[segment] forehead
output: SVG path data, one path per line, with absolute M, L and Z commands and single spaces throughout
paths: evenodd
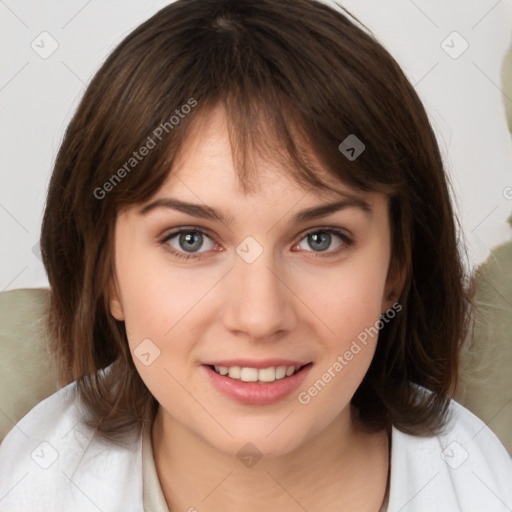
M 267 139 L 262 132 L 263 143 L 248 145 L 247 158 L 243 163 L 236 159 L 239 155 L 234 149 L 234 142 L 230 139 L 228 121 L 225 109 L 219 105 L 202 113 L 193 120 L 173 163 L 167 179 L 161 188 L 155 195 L 172 191 L 183 191 L 188 194 L 205 194 L 210 197 L 214 195 L 239 194 L 245 197 L 266 196 L 283 201 L 287 198 L 307 195 L 327 200 L 337 198 L 341 194 L 350 194 L 354 196 L 368 197 L 373 194 L 357 190 L 329 173 L 305 142 L 300 145 L 301 154 L 306 158 L 308 165 L 322 181 L 334 190 L 314 186 L 299 181 L 293 170 L 294 165 L 284 150 L 274 138 L 269 128 Z M 294 134 L 300 143 L 300 136 Z

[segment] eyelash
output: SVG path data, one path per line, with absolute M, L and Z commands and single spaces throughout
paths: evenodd
M 352 239 L 343 232 L 333 227 L 325 227 L 323 228 L 316 228 L 305 233 L 301 237 L 295 245 L 311 234 L 326 233 L 333 234 L 339 237 L 343 243 L 339 248 L 334 250 L 317 252 L 313 251 L 305 251 L 308 252 L 312 252 L 316 255 L 310 257 L 332 257 L 336 256 L 342 252 L 350 249 L 354 242 Z M 182 233 L 199 233 L 206 236 L 214 241 L 204 230 L 192 227 L 190 228 L 182 228 L 165 235 L 159 239 L 159 243 L 166 246 L 165 249 L 174 257 L 178 259 L 185 260 L 191 259 L 199 260 L 204 258 L 207 252 L 197 253 L 185 253 L 179 252 L 166 243 L 171 239 Z

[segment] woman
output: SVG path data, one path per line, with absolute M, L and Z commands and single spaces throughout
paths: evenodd
M 512 506 L 510 482 L 512 464 L 502 444 L 482 422 L 451 399 L 456 385 L 459 348 L 467 330 L 470 299 L 457 245 L 456 220 L 437 143 L 421 101 L 393 58 L 367 31 L 339 11 L 312 0 L 176 1 L 142 24 L 118 46 L 92 80 L 62 142 L 50 185 L 42 230 L 42 252 L 51 287 L 50 321 L 65 387 L 32 410 L 5 439 L 0 449 L 0 503 L 8 510 L 244 510 L 372 511 L 507 510 Z

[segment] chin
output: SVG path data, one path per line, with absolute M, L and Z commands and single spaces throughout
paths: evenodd
M 205 439 L 206 442 L 216 449 L 236 458 L 240 460 L 240 462 L 249 467 L 259 460 L 266 458 L 272 458 L 286 455 L 301 447 L 305 441 L 304 437 L 297 435 L 291 436 L 289 430 L 283 429 L 283 432 L 277 432 L 281 427 L 272 432 L 273 427 L 268 429 L 261 428 L 258 432 L 253 435 L 248 434 L 247 430 L 239 435 L 231 431 L 233 438 L 228 438 L 225 435 L 223 439 L 211 440 Z

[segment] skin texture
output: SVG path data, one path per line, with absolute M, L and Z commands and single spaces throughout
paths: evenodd
M 369 367 L 377 340 L 376 336 L 306 405 L 299 403 L 296 391 L 273 405 L 242 405 L 216 391 L 204 374 L 201 362 L 239 357 L 259 359 L 277 357 L 313 361 L 313 367 L 299 391 L 307 390 L 351 345 L 360 332 L 378 322 L 379 316 L 392 306 L 403 282 L 403 276 L 387 276 L 390 260 L 390 231 L 386 196 L 378 193 L 358 194 L 374 208 L 371 217 L 358 208 L 347 208 L 318 219 L 290 225 L 289 219 L 300 210 L 341 199 L 339 194 L 302 188 L 276 164 L 258 160 L 259 189 L 244 196 L 235 175 L 224 112 L 217 107 L 190 134 L 167 181 L 149 202 L 166 196 L 211 206 L 233 217 L 232 223 L 202 219 L 170 209 L 157 208 L 141 216 L 141 207 L 131 207 L 117 215 L 115 243 L 115 272 L 111 284 L 111 312 L 114 317 L 125 322 L 131 353 L 147 338 L 160 350 L 160 355 L 147 367 L 134 357 L 138 372 L 160 405 L 152 430 L 153 451 L 159 479 L 170 510 L 276 510 L 339 510 L 378 511 L 383 499 L 388 468 L 388 441 L 386 432 L 371 433 L 361 430 L 351 419 L 349 402 Z M 183 260 L 171 256 L 166 246 L 187 254 L 177 235 L 163 244 L 159 240 L 179 227 L 200 228 L 206 233 L 199 249 L 204 258 Z M 307 234 L 332 225 L 355 239 L 351 247 L 333 233 L 328 249 L 321 252 Z M 235 248 L 250 235 L 264 248 L 262 254 L 250 264 L 238 255 Z M 251 468 L 243 464 L 236 453 L 249 441 L 263 457 Z M 355 191 L 334 181 L 340 193 Z

